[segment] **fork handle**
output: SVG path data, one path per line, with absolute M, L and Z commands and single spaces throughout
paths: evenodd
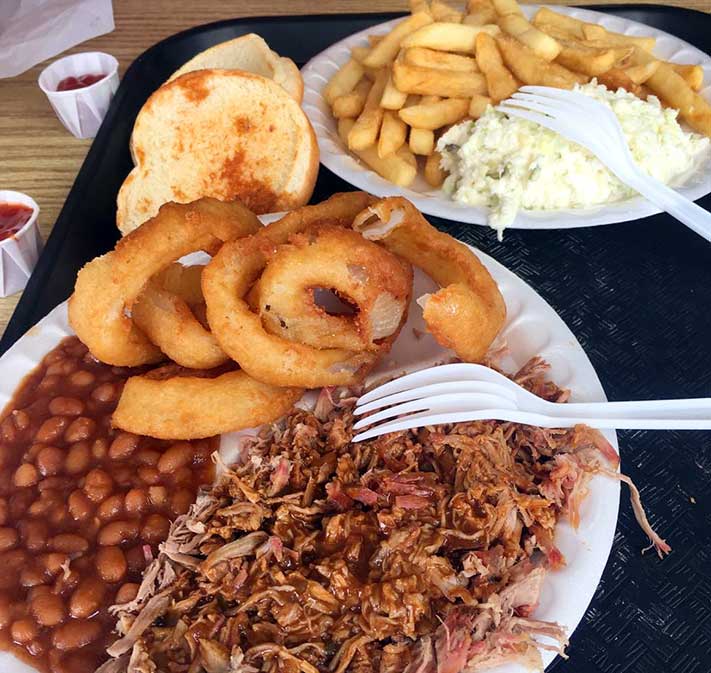
M 550 403 L 546 404 L 546 410 L 550 415 L 567 418 L 578 417 L 606 417 L 610 419 L 663 419 L 711 422 L 711 398 L 692 398 L 688 399 L 631 401 L 579 403 L 572 403 L 560 404 Z
M 674 217 L 708 241 L 711 241 L 711 213 L 675 191 L 663 183 L 645 174 L 639 173 L 625 182 L 648 200 Z

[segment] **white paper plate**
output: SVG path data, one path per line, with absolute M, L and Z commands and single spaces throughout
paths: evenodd
M 348 60 L 351 47 L 358 45 L 367 45 L 367 35 L 388 33 L 400 18 L 361 31 L 333 45 L 310 60 L 302 70 L 304 81 L 304 109 L 314 127 L 319 143 L 321 162 L 335 174 L 359 188 L 380 196 L 402 195 L 409 199 L 424 213 L 457 221 L 478 224 L 487 224 L 488 209 L 454 202 L 439 189 L 432 189 L 420 175 L 409 188 L 399 187 L 381 177 L 348 152 L 338 136 L 336 122 L 320 92 L 338 68 Z M 640 197 L 601 206 L 579 209 L 539 211 L 520 211 L 510 228 L 533 229 L 548 229 L 571 228 L 635 220 L 661 212 L 655 206 Z M 667 61 L 703 65 L 706 87 L 700 92 L 706 99 L 711 100 L 711 57 L 690 44 L 667 33 L 640 23 L 604 13 L 572 7 L 550 6 L 552 10 L 589 22 L 598 23 L 611 31 L 633 35 L 653 36 L 657 38 L 654 53 Z M 674 185 L 682 195 L 695 200 L 711 192 L 711 151 L 705 153 L 694 170 L 685 176 L 681 185 Z M 529 18 L 543 5 L 525 5 L 521 8 Z
M 511 351 L 501 363 L 508 372 L 518 368 L 534 355 L 541 354 L 551 365 L 551 378 L 560 385 L 571 389 L 573 401 L 605 401 L 606 397 L 595 370 L 576 338 L 550 305 L 521 279 L 484 253 L 476 251 L 499 285 L 506 301 L 509 316 L 502 334 Z M 544 584 L 536 618 L 559 622 L 571 635 L 581 619 L 595 591 L 609 555 L 616 526 L 620 489 L 619 481 L 596 476 L 590 483 L 590 494 L 582 506 L 580 526 L 576 532 L 564 520 L 556 529 L 556 542 L 566 558 L 567 566 L 561 571 L 549 573 Z M 67 321 L 67 305 L 65 301 L 31 329 L 0 358 L 0 407 L 4 407 L 11 398 L 19 383 L 60 340 L 74 333 Z M 440 362 L 452 355 L 426 333 L 420 309 L 413 299 L 408 320 L 391 352 L 373 377 L 410 371 Z M 0 670 L 4 673 L 30 673 L 35 670 L 6 653 L 0 651 Z M 413 297 L 418 297 L 436 287 L 429 277 L 416 269 Z M 238 433 L 223 436 L 221 450 L 226 456 L 233 455 Z M 517 666 L 501 667 L 500 672 L 515 673 L 525 670 Z M 606 432 L 605 437 L 617 448 L 616 433 Z M 543 651 L 545 665 L 553 661 L 553 653 Z M 198 254 L 191 258 L 191 263 L 205 262 Z

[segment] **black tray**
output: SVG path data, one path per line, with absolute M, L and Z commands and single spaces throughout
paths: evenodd
M 665 214 L 635 222 L 565 231 L 507 231 L 503 244 L 487 228 L 430 218 L 438 227 L 486 251 L 526 280 L 560 313 L 587 351 L 611 400 L 711 395 L 711 245 Z M 707 495 L 711 481 L 711 434 L 698 432 L 620 432 L 623 468 L 639 486 L 653 524 L 675 549 L 665 561 L 641 551 L 647 544 L 624 494 L 613 550 L 600 586 L 569 647 L 570 661 L 556 660 L 549 671 L 585 673 L 654 673 L 663 672 L 706 673 L 711 667 L 711 501 Z M 88 154 L 38 264 L 0 344 L 1 353 L 72 291 L 77 270 L 87 261 L 111 248 L 118 235 L 114 225 L 116 192 L 131 167 L 128 140 L 136 114 L 150 93 L 190 56 L 215 43 L 252 31 L 261 34 L 274 49 L 302 64 L 335 41 L 396 14 L 236 19 L 194 28 L 159 43 L 140 56 L 127 71 L 106 118 Z M 619 5 L 594 8 L 658 27 L 711 53 L 711 15 L 673 7 Z M 322 167 L 313 200 L 351 187 Z M 700 204 L 711 210 L 711 198 L 705 197 Z

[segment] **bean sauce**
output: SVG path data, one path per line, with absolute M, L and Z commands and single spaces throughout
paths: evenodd
M 144 569 L 157 553 L 159 544 L 166 538 L 171 521 L 188 510 L 200 485 L 210 483 L 214 477 L 210 455 L 217 447 L 217 439 L 173 442 L 134 435 L 112 428 L 110 420 L 127 377 L 137 371 L 98 363 L 76 337 L 64 339 L 23 382 L 0 418 L 0 647 L 47 673 L 90 673 L 106 659 L 105 649 L 117 637 L 113 630 L 116 619 L 107 612 L 110 605 L 134 599 Z

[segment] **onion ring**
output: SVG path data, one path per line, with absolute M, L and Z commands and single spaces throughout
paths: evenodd
M 197 439 L 257 426 L 276 420 L 288 412 L 303 394 L 303 390 L 292 388 L 280 388 L 258 382 L 242 371 L 231 371 L 214 378 L 195 376 L 176 376 L 165 379 L 155 378 L 150 375 L 128 378 L 111 423 L 116 427 L 132 433 L 163 439 Z
M 388 346 L 388 338 L 394 338 L 406 317 L 412 290 L 412 267 L 382 247 L 367 240 L 354 230 L 330 225 L 321 225 L 291 237 L 289 244 L 280 246 L 270 259 L 258 283 L 259 308 L 263 324 L 268 331 L 285 339 L 322 349 L 327 348 L 379 351 Z M 355 315 L 331 315 L 317 304 L 313 292 L 315 288 L 332 289 L 341 298 L 357 307 Z
M 254 233 L 262 227 L 255 215 L 239 202 L 224 203 L 208 197 L 187 204 L 168 203 L 162 206 L 157 215 L 119 241 L 114 250 L 87 263 L 78 274 L 74 292 L 69 301 L 69 321 L 80 339 L 98 360 L 117 366 L 136 366 L 159 361 L 164 358 L 162 352 L 133 323 L 127 313 L 150 278 L 175 260 L 195 250 L 203 250 L 212 254 L 226 241 Z
M 316 206 L 308 206 L 292 212 L 249 237 L 226 242 L 204 270 L 202 284 L 207 306 L 207 316 L 211 329 L 224 351 L 250 375 L 259 380 L 273 385 L 312 388 L 328 385 L 349 385 L 360 381 L 377 360 L 377 354 L 336 348 L 320 349 L 283 339 L 266 331 L 259 316 L 252 312 L 245 298 L 262 273 L 277 246 L 285 244 L 291 236 L 304 231 L 314 224 L 334 224 L 338 226 L 349 226 L 356 214 L 374 200 L 369 195 L 357 192 L 336 195 Z
M 389 197 L 369 206 L 354 219 L 353 228 L 367 239 L 380 242 L 393 252 L 419 267 L 434 279 L 443 288 L 433 294 L 422 297 L 417 301 L 423 306 L 423 317 L 428 329 L 442 346 L 453 349 L 462 361 L 480 362 L 504 323 L 506 315 L 505 303 L 496 283 L 481 262 L 465 245 L 430 225 L 413 204 L 401 197 Z
M 155 277 L 148 282 L 132 307 L 132 319 L 135 324 L 166 356 L 179 365 L 195 369 L 210 369 L 225 363 L 229 358 L 219 346 L 216 339 L 200 321 L 196 313 L 202 303 L 200 280 L 203 266 L 182 267 L 184 273 L 172 268 L 169 277 Z M 191 308 L 189 299 L 199 299 Z M 170 284 L 172 291 L 165 287 L 166 282 Z

